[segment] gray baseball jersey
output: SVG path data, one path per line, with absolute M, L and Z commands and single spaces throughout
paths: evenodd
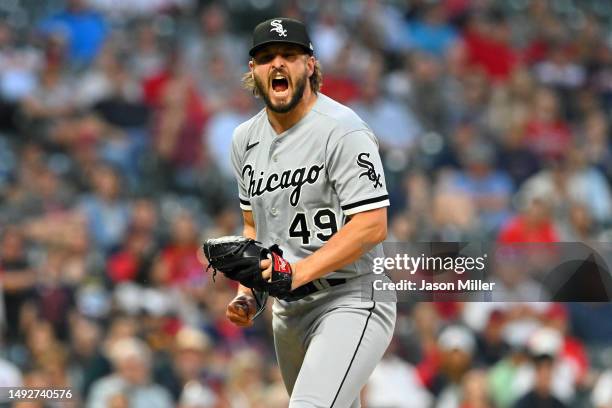
M 279 135 L 272 129 L 265 109 L 237 128 L 233 137 L 232 162 L 238 180 L 240 204 L 243 210 L 252 211 L 258 239 L 266 245 L 278 243 L 284 252 L 284 258 L 292 262 L 307 256 L 325 244 L 341 227 L 348 216 L 364 211 L 388 206 L 389 202 L 376 139 L 370 129 L 353 111 L 320 93 L 314 106 L 296 125 Z M 273 307 L 273 327 L 276 352 L 283 379 L 291 397 L 289 408 L 331 407 L 336 408 L 359 407 L 359 393 L 389 344 L 395 324 L 395 304 L 363 299 L 363 284 L 372 274 L 372 256 L 382 256 L 382 247 L 378 245 L 356 262 L 330 274 L 325 278 L 347 278 L 347 283 L 327 288 L 320 280 L 313 282 L 320 290 L 302 299 L 291 302 L 276 300 Z
M 389 205 L 382 166 L 378 151 L 378 143 L 372 131 L 352 110 L 320 93 L 311 111 L 294 126 L 280 135 L 276 134 L 269 122 L 265 109 L 246 122 L 237 127 L 234 133 L 231 159 L 238 182 L 240 205 L 243 210 L 252 211 L 257 233 L 257 239 L 267 245 L 277 242 L 284 251 L 284 257 L 291 262 L 304 258 L 322 246 L 344 223 L 347 216 L 363 211 L 384 207 Z M 371 272 L 372 257 L 379 256 L 382 250 L 379 244 L 358 261 L 327 276 L 337 278 L 348 278 Z

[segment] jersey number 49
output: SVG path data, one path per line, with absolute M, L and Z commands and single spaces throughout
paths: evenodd
M 301 238 L 302 245 L 309 245 L 313 232 L 318 239 L 324 242 L 328 241 L 338 230 L 338 225 L 334 213 L 329 209 L 319 209 L 314 215 L 312 224 L 316 227 L 314 232 L 309 229 L 306 214 L 301 212 L 297 212 L 289 228 L 289 236 L 293 238 Z

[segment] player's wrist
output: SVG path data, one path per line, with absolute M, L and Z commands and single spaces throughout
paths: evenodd
M 295 263 L 291 264 L 292 270 L 292 279 L 291 290 L 294 290 L 308 282 L 304 278 L 304 261 L 298 261 Z
M 252 297 L 252 293 L 250 288 L 247 287 L 240 284 L 239 285 L 237 290 L 236 297 L 244 296 L 251 297 Z

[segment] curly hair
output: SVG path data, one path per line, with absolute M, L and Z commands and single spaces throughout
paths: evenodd
M 309 77 L 310 83 L 310 88 L 315 94 L 319 92 L 322 85 L 323 75 L 321 65 L 319 61 L 315 59 L 315 64 L 313 74 Z M 255 81 L 250 70 L 242 75 L 242 86 L 246 89 L 252 92 L 254 96 L 259 97 L 259 92 L 255 84 Z

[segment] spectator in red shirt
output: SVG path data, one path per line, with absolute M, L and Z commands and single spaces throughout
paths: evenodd
M 190 286 L 190 282 L 201 279 L 203 275 L 202 270 L 202 266 L 197 257 L 197 252 L 200 246 L 196 226 L 197 224 L 192 215 L 185 211 L 175 216 L 171 223 L 171 228 L 172 234 L 170 242 L 162 249 L 159 257 L 156 261 L 153 267 L 153 272 L 160 281 L 170 285 L 186 286 Z
M 546 200 L 542 198 L 534 198 L 528 203 L 526 207 L 520 214 L 509 220 L 506 224 L 501 227 L 498 237 L 498 242 L 506 244 L 530 242 L 547 243 L 557 242 L 559 237 L 551 218 L 550 207 Z
M 134 200 L 131 210 L 131 216 L 129 228 L 121 245 L 116 252 L 108 258 L 106 271 L 111 282 L 115 284 L 128 281 L 134 281 L 146 283 L 148 273 L 159 246 L 159 233 L 158 229 L 159 221 L 158 209 L 151 199 L 142 197 Z
M 557 159 L 564 155 L 568 150 L 572 141 L 572 135 L 566 122 L 560 117 L 559 110 L 559 100 L 557 96 L 551 89 L 543 87 L 537 90 L 534 99 L 531 111 L 531 116 L 527 119 L 523 141 L 527 148 L 542 159 Z
M 474 65 L 483 67 L 494 82 L 504 82 L 509 78 L 518 61 L 517 55 L 510 43 L 510 28 L 505 18 L 498 14 L 492 12 L 489 16 L 479 15 L 474 15 L 469 23 L 466 31 L 464 35 L 464 40 L 467 47 L 468 57 L 469 63 Z
M 151 235 L 148 234 L 144 231 L 136 229 L 131 229 L 128 233 L 119 251 L 111 256 L 107 263 L 107 272 L 111 281 L 115 283 L 130 281 L 134 281 L 144 277 L 151 263 L 149 259 L 155 252 L 156 247 Z
M 334 62 L 330 67 L 329 71 L 325 73 L 325 80 L 321 90 L 328 96 L 344 104 L 348 104 L 356 101 L 360 96 L 360 92 L 359 85 L 350 71 L 351 67 L 351 58 L 352 46 L 349 40 L 340 51 Z
M 168 57 L 169 62 L 165 70 L 158 74 L 145 80 L 143 84 L 144 100 L 154 108 L 153 141 L 154 149 L 162 161 L 172 169 L 192 168 L 200 163 L 203 157 L 203 151 L 201 137 L 207 117 L 207 113 L 202 99 L 198 93 L 193 80 L 185 73 L 180 56 L 172 52 Z

